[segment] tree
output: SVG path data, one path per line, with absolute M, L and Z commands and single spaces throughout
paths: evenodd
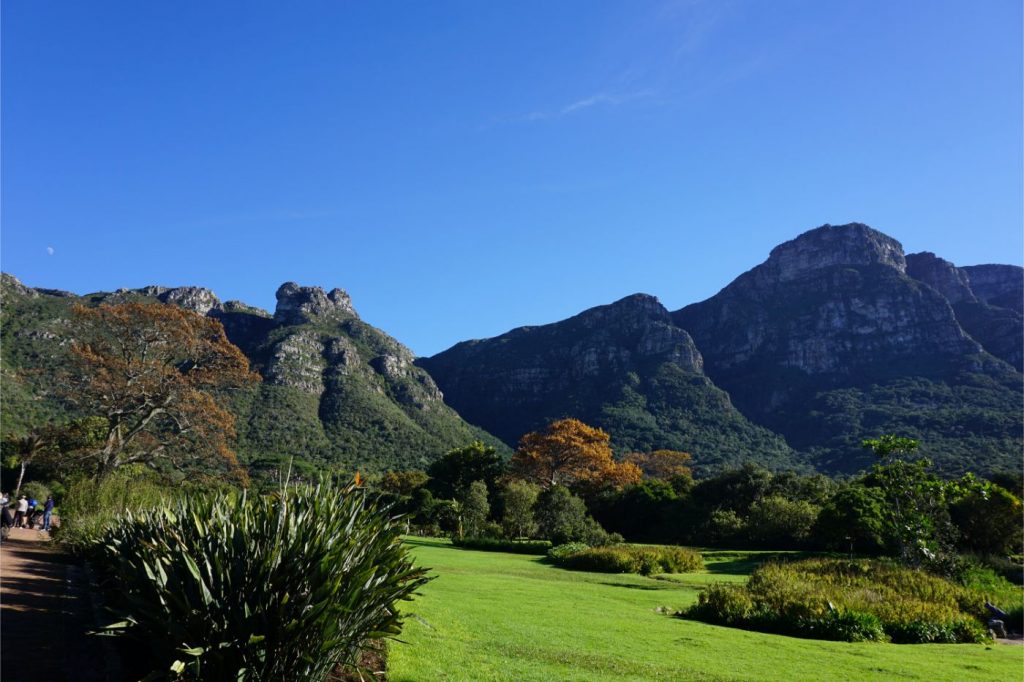
M 34 431 L 24 436 L 12 439 L 11 447 L 19 469 L 17 482 L 13 494 L 16 498 L 21 489 L 25 473 L 29 465 L 52 453 L 53 442 L 40 432 Z
M 897 458 L 916 453 L 919 447 L 919 441 L 912 439 L 891 434 L 887 434 L 874 439 L 866 439 L 862 441 L 862 447 L 866 449 L 871 449 L 880 459 Z
M 504 507 L 504 513 L 502 519 L 502 525 L 507 536 L 513 538 L 529 537 L 536 531 L 533 508 L 536 503 L 540 489 L 537 485 L 523 481 L 513 480 L 506 483 L 502 492 Z
M 647 453 L 631 453 L 625 456 L 624 461 L 633 463 L 638 466 L 646 477 L 667 481 L 677 477 L 692 477 L 692 470 L 690 466 L 692 462 L 692 457 L 689 453 L 664 449 L 660 449 Z
M 429 487 L 438 498 L 452 499 L 461 496 L 473 481 L 482 480 L 491 490 L 495 487 L 497 479 L 504 473 L 504 462 L 497 454 L 495 448 L 480 441 L 476 441 L 465 447 L 453 449 L 429 466 L 427 472 L 430 477 Z
M 804 546 L 810 537 L 811 531 L 820 512 L 820 508 L 804 500 L 791 500 L 778 495 L 772 495 L 763 498 L 751 505 L 746 525 L 747 534 L 752 545 L 767 548 L 795 549 Z
M 510 463 L 512 474 L 546 488 L 563 484 L 577 490 L 591 490 L 607 485 L 618 488 L 639 482 L 642 475 L 638 465 L 628 462 L 617 463 L 613 460 L 609 435 L 601 429 L 591 427 L 576 419 L 563 419 L 551 423 L 546 429 L 524 435 Z
M 137 462 L 156 467 L 167 465 L 179 469 L 191 464 L 226 466 L 242 476 L 229 442 L 234 436 L 234 418 L 217 400 L 214 395 L 258 381 L 241 351 L 227 340 L 221 322 L 172 305 L 130 303 L 89 308 L 79 306 L 74 309 L 76 342 L 72 345 L 73 368 L 66 395 L 88 413 L 107 420 L 101 443 L 80 452 L 101 479 L 124 465 Z
M 943 483 L 928 471 L 931 465 L 930 460 L 905 461 L 899 456 L 912 454 L 918 450 L 918 441 L 893 435 L 883 435 L 876 439 L 863 440 L 862 446 L 872 451 L 886 463 L 874 465 L 865 482 L 880 488 L 885 496 L 884 512 L 886 516 L 886 530 L 901 560 L 912 567 L 928 563 L 940 569 L 940 564 L 952 556 L 951 547 L 955 531 L 950 521 L 944 497 Z
M 846 550 L 872 554 L 880 553 L 885 547 L 885 498 L 880 489 L 857 484 L 852 484 L 838 491 L 823 507 L 818 517 L 814 534 L 828 549 Z
M 384 474 L 379 485 L 382 490 L 388 493 L 401 497 L 407 497 L 411 495 L 426 484 L 429 478 L 425 472 L 417 470 L 409 471 L 390 471 Z
M 946 483 L 946 493 L 952 521 L 960 533 L 959 545 L 973 552 L 985 554 L 1011 554 L 1021 552 L 1022 546 L 1021 501 L 1005 488 L 967 473 L 961 479 Z
M 486 484 L 482 481 L 474 481 L 469 486 L 462 502 L 462 531 L 469 537 L 481 537 L 490 512 L 490 505 L 488 499 L 488 490 Z
M 587 514 L 587 509 L 583 500 L 561 485 L 554 485 L 544 490 L 539 494 L 535 507 L 535 515 L 539 534 L 557 545 L 569 542 L 583 542 L 592 546 L 608 544 L 609 536 L 594 519 Z

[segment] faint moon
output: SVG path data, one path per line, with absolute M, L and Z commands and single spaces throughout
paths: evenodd
M 46 249 L 47 255 L 53 256 L 55 252 L 55 249 L 51 246 L 46 247 Z

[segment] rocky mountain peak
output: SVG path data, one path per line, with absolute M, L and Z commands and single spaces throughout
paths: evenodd
M 909 276 L 930 286 L 945 296 L 950 303 L 973 302 L 977 299 L 971 288 L 970 280 L 965 272 L 950 262 L 938 257 L 933 253 L 927 252 L 906 255 L 906 271 Z
M 276 292 L 277 305 L 274 315 L 275 322 L 287 324 L 303 324 L 323 317 L 356 316 L 350 297 L 344 290 L 336 288 L 327 293 L 322 287 L 304 287 L 292 282 L 285 282 Z
M 207 315 L 212 311 L 219 311 L 223 309 L 220 300 L 211 290 L 201 287 L 186 286 L 182 287 L 167 287 L 151 285 L 133 291 L 147 297 L 155 298 L 163 303 L 178 306 L 193 311 L 202 315 Z
M 852 266 L 880 264 L 890 266 L 902 272 L 906 272 L 906 263 L 902 246 L 898 241 L 863 224 L 852 223 L 838 226 L 826 225 L 806 232 L 797 237 L 774 248 L 764 266 L 771 271 L 777 281 L 787 281 L 799 278 L 809 272 L 832 266 L 848 265 Z
M 8 290 L 17 295 L 24 296 L 30 298 L 36 298 L 40 295 L 34 289 L 25 285 L 16 277 L 7 273 L 0 273 L 0 284 L 2 284 L 2 289 Z

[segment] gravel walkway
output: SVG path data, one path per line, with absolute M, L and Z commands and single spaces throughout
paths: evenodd
M 96 637 L 85 635 L 93 626 L 92 609 L 82 571 L 71 558 L 57 550 L 43 531 L 12 528 L 11 537 L 0 545 L 0 678 L 5 682 L 65 681 L 100 682 L 110 680 L 102 648 Z

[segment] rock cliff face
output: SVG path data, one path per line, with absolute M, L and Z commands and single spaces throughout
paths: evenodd
M 961 398 L 968 385 L 990 383 L 1001 414 L 1008 416 L 1020 404 L 1018 374 L 991 355 L 961 326 L 950 298 L 965 306 L 977 305 L 968 277 L 950 264 L 927 253 L 906 259 L 898 242 L 861 224 L 816 228 L 773 250 L 765 263 L 744 274 L 712 298 L 683 308 L 672 315 L 676 324 L 690 332 L 703 354 L 708 375 L 728 392 L 746 415 L 786 436 L 793 446 L 814 452 L 824 469 L 855 469 L 869 462 L 858 450 L 859 439 L 878 431 L 907 433 L 948 445 L 956 432 L 983 437 L 984 427 L 974 423 Z M 922 413 L 942 409 L 946 423 L 922 428 Z M 1014 425 L 1006 437 L 1020 439 L 1019 429 Z
M 1020 372 L 1024 367 L 1024 318 L 1019 310 L 1011 306 L 1016 303 L 1019 307 L 1024 279 L 1021 269 L 1010 266 L 975 266 L 971 268 L 961 268 L 928 252 L 907 255 L 908 274 L 915 279 L 929 285 L 944 296 L 952 306 L 957 320 L 963 329 L 989 353 L 1008 362 Z M 980 284 L 975 282 L 976 276 Z
M 703 375 L 703 361 L 689 334 L 673 324 L 670 313 L 652 296 L 637 294 L 608 305 L 593 308 L 567 320 L 543 326 L 519 328 L 492 339 L 465 342 L 435 356 L 418 361 L 437 380 L 450 403 L 465 417 L 513 445 L 522 435 L 562 416 L 573 416 L 608 430 L 619 452 L 668 448 L 692 452 L 699 470 L 707 471 L 748 458 L 757 458 L 771 466 L 795 466 L 795 457 L 782 440 L 744 420 L 725 395 Z
M 5 414 L 4 432 L 19 427 L 22 409 L 43 409 L 59 415 L 60 407 L 39 398 L 54 399 L 45 377 L 57 370 L 64 355 L 71 305 L 147 301 L 177 305 L 221 320 L 229 339 L 243 350 L 263 379 L 262 385 L 235 395 L 232 404 L 239 436 L 238 449 L 242 459 L 256 464 L 293 456 L 303 460 L 370 471 L 386 468 L 422 468 L 448 450 L 479 438 L 501 444 L 488 434 L 464 422 L 447 404 L 429 374 L 414 365 L 412 353 L 397 341 L 358 318 L 348 295 L 338 288 L 331 291 L 287 283 L 278 288 L 275 314 L 233 300 L 223 304 L 210 290 L 196 287 L 147 287 L 81 297 L 27 287 L 5 273 L 2 284 L 4 324 L 3 385 L 17 405 L 16 414 Z
M 1024 312 L 1024 268 L 1010 265 L 985 264 L 985 265 L 968 266 L 961 268 L 970 279 L 972 290 L 981 300 L 991 305 L 1009 309 L 1020 313 Z

